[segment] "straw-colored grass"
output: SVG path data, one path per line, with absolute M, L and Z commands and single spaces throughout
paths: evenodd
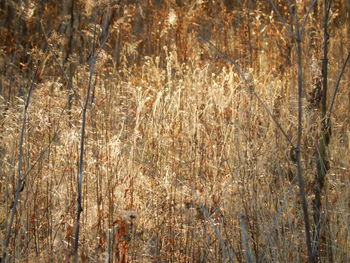
M 181 62 L 182 51 L 168 46 L 161 57 L 155 55 L 142 57 L 139 64 L 114 64 L 112 55 L 106 51 L 99 54 L 95 71 L 93 97 L 88 105 L 85 144 L 82 225 L 80 239 L 79 262 L 121 262 L 124 255 L 128 262 L 247 262 L 246 253 L 249 249 L 257 262 L 306 262 L 307 253 L 306 249 L 303 218 L 296 181 L 296 167 L 290 158 L 290 146 L 267 113 L 245 87 L 235 69 L 228 63 L 212 59 L 217 55 L 199 41 L 193 49 L 203 53 L 207 59 L 191 56 L 185 63 Z M 69 92 L 49 50 L 36 55 L 46 59 L 29 107 L 24 147 L 23 172 L 29 171 L 17 210 L 8 255 L 10 262 L 67 262 L 71 260 L 76 212 L 76 188 L 81 130 L 82 105 L 86 94 L 90 72 L 88 64 L 78 64 L 73 79 L 73 87 L 77 94 L 70 109 L 66 106 Z M 327 247 L 321 262 L 328 262 L 332 250 L 333 263 L 350 261 L 349 166 L 349 120 L 348 77 L 343 78 L 333 116 L 332 138 L 329 146 L 330 166 L 323 195 L 324 225 Z M 292 49 L 292 65 L 280 72 L 277 68 L 282 56 L 273 52 L 275 39 L 271 39 L 268 46 L 261 45 L 249 77 L 257 93 L 265 102 L 294 143 L 297 135 L 296 71 L 295 56 Z M 24 102 L 20 97 L 9 100 L 1 97 L 1 174 L 0 239 L 4 239 L 7 222 L 16 185 L 20 127 Z M 309 207 L 312 212 L 313 186 L 315 169 L 314 150 L 320 119 L 318 110 L 308 108 L 307 93 L 312 85 L 312 67 L 305 57 L 305 99 L 302 161 Z M 330 55 L 330 92 L 333 92 L 334 83 L 342 62 L 333 46 Z M 121 56 L 128 58 L 130 50 L 123 50 Z M 27 77 L 14 83 L 29 82 Z M 240 63 L 246 73 L 251 70 Z

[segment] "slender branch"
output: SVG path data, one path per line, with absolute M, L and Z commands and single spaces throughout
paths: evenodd
M 301 155 L 301 146 L 303 123 L 302 94 L 303 94 L 303 81 L 302 58 L 302 50 L 301 46 L 304 23 L 301 30 L 300 25 L 298 20 L 297 13 L 297 4 L 294 0 L 294 9 L 290 8 L 291 15 L 294 19 L 294 22 L 291 23 L 295 25 L 296 31 L 295 35 L 287 26 L 288 31 L 291 35 L 292 39 L 296 41 L 297 47 L 297 53 L 298 75 L 298 117 L 297 140 L 297 146 L 292 150 L 295 152 L 297 167 L 297 173 L 300 196 L 304 218 L 306 240 L 309 262 L 314 263 L 316 262 L 311 243 L 310 222 L 309 217 L 307 199 L 306 201 L 305 185 L 302 168 Z M 276 7 L 272 0 L 269 0 L 273 8 L 276 12 L 280 18 L 282 22 L 286 23 Z M 310 7 L 308 13 L 316 2 L 313 1 Z M 306 23 L 307 15 L 303 22 Z M 291 3 L 288 4 L 291 6 Z
M 40 23 L 43 34 L 47 45 L 50 52 L 53 57 L 55 62 L 58 66 L 64 78 L 66 79 L 67 83 L 70 83 L 70 79 L 68 75 L 65 71 L 63 67 L 59 61 L 56 55 L 52 49 L 51 45 L 49 42 L 48 37 L 45 30 L 41 19 L 40 22 Z M 73 87 L 71 85 L 71 90 L 76 98 L 79 98 L 79 96 Z M 78 100 L 79 103 L 82 108 L 83 106 L 80 100 Z
M 292 30 L 288 24 L 279 11 L 275 4 L 272 0 L 268 0 L 272 6 L 277 15 L 283 24 L 286 28 L 286 29 L 292 38 L 294 39 L 294 35 Z
M 247 7 L 247 19 L 248 33 L 248 37 L 249 55 L 249 64 L 252 69 L 253 66 L 253 52 L 252 41 L 251 18 L 250 14 L 252 2 L 251 1 L 253 0 L 248 0 Z
M 14 198 L 13 200 L 11 214 L 9 222 L 7 226 L 5 238 L 3 242 L 3 254 L 1 262 L 6 262 L 7 250 L 12 232 L 12 226 L 13 224 L 17 206 L 20 198 L 20 195 L 23 190 L 24 184 L 24 180 L 22 171 L 23 167 L 23 146 L 27 120 L 28 110 L 32 94 L 36 86 L 34 80 L 37 74 L 39 68 L 38 66 L 33 76 L 32 82 L 30 87 L 24 107 L 23 114 L 21 131 L 20 136 L 19 148 L 18 163 L 18 169 L 17 174 L 18 172 L 17 184 L 15 190 Z
M 313 0 L 313 1 L 309 7 L 307 12 L 305 16 L 304 15 L 304 19 L 301 27 L 302 28 L 301 31 L 302 36 L 305 30 L 305 28 L 307 21 L 307 17 L 308 19 L 309 14 L 314 6 L 316 4 L 317 0 Z
M 79 173 L 77 180 L 77 199 L 76 222 L 74 236 L 74 247 L 73 245 L 74 253 L 74 257 L 73 262 L 76 263 L 78 262 L 78 250 L 79 244 L 80 224 L 80 220 L 82 209 L 82 185 L 84 173 L 84 154 L 85 142 L 86 124 L 86 120 L 87 110 L 90 99 L 90 94 L 93 87 L 93 77 L 95 69 L 95 64 L 97 59 L 96 50 L 97 24 L 95 21 L 95 25 L 93 39 L 92 56 L 91 54 L 90 61 L 89 80 L 87 93 L 83 109 L 82 118 L 81 136 L 80 143 Z M 104 24 L 102 30 L 103 38 L 102 43 L 100 48 L 103 49 L 106 43 L 108 35 L 107 30 L 108 25 L 109 21 L 109 3 L 108 5 Z
M 328 78 L 328 46 L 329 40 L 328 25 L 329 11 L 328 2 L 329 1 L 325 0 L 325 8 L 324 6 L 325 12 L 323 22 L 323 49 L 322 70 L 322 91 L 321 106 L 322 118 L 324 119 L 326 115 L 327 108 L 327 104 Z
M 297 145 L 295 150 L 297 163 L 298 180 L 300 196 L 304 218 L 306 242 L 308 253 L 309 261 L 313 263 L 315 262 L 314 258 L 311 244 L 310 223 L 309 218 L 308 207 L 306 198 L 304 178 L 303 176 L 301 158 L 301 150 L 302 128 L 303 130 L 302 121 L 303 114 L 302 105 L 303 81 L 303 77 L 301 47 L 301 34 L 298 21 L 296 24 L 296 29 L 297 39 L 296 37 L 297 45 L 297 52 L 298 74 L 298 120 L 297 141 Z
M 331 8 L 333 0 L 329 0 L 328 2 L 327 11 L 326 9 L 327 15 L 329 18 L 329 15 Z
M 332 96 L 330 107 L 328 113 L 329 116 L 328 117 L 330 118 L 333 111 L 335 100 L 337 94 L 339 90 L 340 82 L 342 78 L 342 77 L 345 72 L 346 67 L 350 59 L 350 51 L 349 51 L 346 59 L 341 69 L 338 77 L 337 80 L 335 87 L 335 89 Z
M 328 169 L 326 164 L 328 161 L 327 152 L 330 136 L 330 120 L 327 111 L 328 83 L 328 48 L 329 40 L 328 25 L 331 2 L 328 0 L 324 0 L 323 34 L 323 48 L 322 71 L 321 117 L 321 134 L 316 145 L 315 156 L 316 154 L 316 166 L 315 181 L 313 205 L 314 231 L 314 249 L 313 254 L 316 262 L 320 261 L 322 249 L 320 247 L 325 240 L 320 235 L 322 227 L 321 223 L 322 203 L 322 192 L 324 185 L 325 178 Z
M 286 139 L 289 144 L 293 147 L 295 147 L 294 146 L 290 138 L 282 127 L 281 125 L 271 112 L 271 111 L 266 104 L 260 97 L 256 92 L 251 84 L 247 79 L 245 75 L 235 59 L 232 58 L 220 50 L 212 43 L 199 34 L 198 35 L 200 39 L 208 44 L 218 53 L 221 58 L 228 61 L 233 64 L 242 79 L 243 80 L 246 87 L 253 95 L 263 107 L 268 114 L 271 118 L 277 127 L 282 133 Z
M 87 109 L 88 103 L 90 99 L 90 92 L 92 88 L 92 79 L 94 74 L 94 70 L 96 59 L 94 55 L 92 55 L 90 59 L 90 71 L 88 89 L 83 108 L 82 125 L 81 132 L 80 147 L 79 170 L 79 174 L 77 180 L 77 202 L 76 221 L 74 239 L 74 261 L 72 262 L 78 263 L 78 248 L 79 244 L 80 224 L 80 220 L 82 209 L 83 211 L 82 204 L 82 183 L 83 179 L 84 159 L 85 138 L 86 126 L 86 121 Z M 95 48 L 96 26 L 95 24 L 94 39 L 93 51 Z M 93 53 L 94 54 L 94 50 Z
M 285 26 L 292 39 L 295 39 L 296 36 L 295 36 L 291 27 L 289 26 L 288 25 L 286 21 L 281 14 L 273 1 L 274 0 L 268 0 L 270 3 L 272 7 L 281 21 Z M 317 0 L 313 0 L 313 1 L 310 5 L 304 17 L 304 19 L 301 28 L 300 34 L 303 35 L 308 16 L 316 2 L 317 2 Z M 290 1 L 288 1 L 289 3 L 289 7 L 291 6 Z M 291 9 L 290 7 L 290 12 L 292 13 Z

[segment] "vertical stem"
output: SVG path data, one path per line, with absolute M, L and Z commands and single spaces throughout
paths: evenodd
M 66 58 L 66 62 L 67 62 L 73 52 L 74 32 L 74 19 L 75 21 L 74 12 L 75 0 L 71 0 L 70 15 L 70 34 L 68 44 L 68 48 Z M 72 110 L 73 97 L 74 93 L 72 89 L 73 83 L 73 78 L 74 70 L 73 63 L 69 61 L 69 79 L 67 79 L 68 83 L 68 88 L 69 92 L 68 99 L 68 109 L 69 121 L 69 125 L 71 125 L 72 115 L 71 108 Z
M 301 44 L 301 34 L 299 26 L 299 23 L 296 18 L 296 32 L 297 52 L 298 74 L 298 122 L 297 141 L 297 145 L 295 149 L 297 164 L 298 180 L 299 186 L 300 196 L 304 217 L 305 230 L 306 238 L 306 243 L 308 252 L 309 262 L 313 263 L 315 262 L 311 244 L 310 227 L 307 202 L 306 198 L 305 189 L 305 185 L 303 176 L 302 172 L 301 153 L 302 126 L 302 115 L 303 117 L 302 108 L 302 104 L 303 82 L 302 58 L 301 49 L 302 51 Z
M 253 66 L 253 49 L 252 45 L 251 28 L 251 21 L 250 12 L 252 5 L 252 1 L 250 0 L 248 0 L 247 7 L 247 23 L 248 35 L 249 53 L 249 65 L 251 69 Z
M 328 44 L 329 38 L 328 27 L 329 13 L 331 4 L 331 0 L 324 0 L 323 36 L 324 34 L 323 43 L 322 75 L 321 113 L 321 135 L 316 145 L 316 173 L 314 193 L 315 197 L 313 201 L 314 218 L 315 228 L 314 232 L 315 240 L 315 247 L 314 252 L 316 261 L 320 261 L 321 246 L 324 248 L 326 247 L 326 241 L 325 236 L 320 235 L 322 222 L 321 218 L 322 202 L 322 191 L 324 187 L 324 183 L 328 168 L 328 163 L 327 150 L 330 138 L 330 114 L 327 114 L 328 76 Z M 332 263 L 332 253 L 330 249 L 330 258 Z
M 77 201 L 76 222 L 74 240 L 74 262 L 78 262 L 78 251 L 79 241 L 80 223 L 80 219 L 82 210 L 82 191 L 83 171 L 84 167 L 83 164 L 84 158 L 85 138 L 86 124 L 86 120 L 87 106 L 90 99 L 90 94 L 92 83 L 92 78 L 94 70 L 94 67 L 96 59 L 94 55 L 92 55 L 90 63 L 90 73 L 88 89 L 83 109 L 82 126 L 80 146 L 79 172 L 77 183 Z
M 32 94 L 36 86 L 34 80 L 38 72 L 39 66 L 37 68 L 33 76 L 32 83 L 28 93 L 23 113 L 22 125 L 21 129 L 19 146 L 18 165 L 18 175 L 16 188 L 12 205 L 11 216 L 10 214 L 10 219 L 7 226 L 5 238 L 3 242 L 3 252 L 2 259 L 0 259 L 0 262 L 6 262 L 7 250 L 9 244 L 12 231 L 12 226 L 15 218 L 16 210 L 20 197 L 20 195 L 24 188 L 24 183 L 22 170 L 23 166 L 23 149 L 25 133 L 27 120 L 28 110 Z
M 90 100 L 91 92 L 93 88 L 93 83 L 92 81 L 94 73 L 96 60 L 98 55 L 95 51 L 96 47 L 97 27 L 96 16 L 95 19 L 95 25 L 93 38 L 92 53 L 90 60 L 89 79 L 87 94 L 85 100 L 83 108 L 82 125 L 80 147 L 79 170 L 79 174 L 77 180 L 77 201 L 76 220 L 73 250 L 74 248 L 74 258 L 73 262 L 76 263 L 78 262 L 78 252 L 79 240 L 80 224 L 80 220 L 82 209 L 82 191 L 83 171 L 84 167 L 83 164 L 84 160 L 84 156 L 86 121 L 87 108 Z M 109 35 L 108 33 L 109 19 L 109 4 L 108 4 L 104 21 L 102 31 L 102 39 L 100 49 L 101 50 L 104 48 Z
M 329 0 L 324 0 L 324 10 L 323 31 L 323 36 L 324 34 L 323 43 L 323 49 L 322 70 L 322 87 L 323 85 L 321 103 L 322 117 L 324 118 L 326 117 L 327 105 L 327 92 L 328 84 L 327 86 L 328 78 L 328 42 L 329 38 L 328 27 L 329 7 L 329 4 L 330 6 Z
M 94 72 L 94 68 L 96 60 L 95 54 L 96 30 L 97 24 L 95 23 L 94 35 L 93 40 L 93 48 L 92 55 L 90 61 L 90 71 L 88 87 L 87 93 L 84 104 L 83 109 L 82 123 L 81 134 L 80 147 L 79 170 L 79 174 L 77 180 L 77 203 L 76 218 L 76 222 L 74 236 L 74 263 L 78 263 L 78 249 L 79 243 L 80 223 L 80 219 L 82 210 L 82 187 L 84 163 L 84 155 L 85 141 L 86 121 L 87 107 L 90 100 L 90 95 L 92 87 L 92 80 Z

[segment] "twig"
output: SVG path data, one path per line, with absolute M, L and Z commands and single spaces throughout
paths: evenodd
M 345 69 L 350 59 L 350 50 L 345 61 L 343 65 L 342 66 L 341 70 L 337 79 L 336 86 L 335 84 L 335 89 L 332 96 L 331 103 L 328 113 L 329 116 L 328 117 L 330 118 L 333 111 L 335 100 L 335 98 L 339 90 L 340 82 L 342 77 L 345 72 Z

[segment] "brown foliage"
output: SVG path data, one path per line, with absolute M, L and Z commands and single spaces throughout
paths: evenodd
M 294 143 L 297 136 L 296 75 L 297 71 L 295 47 L 284 25 L 266 1 L 105 1 L 66 0 L 62 1 L 29 1 L 25 4 L 9 0 L 0 3 L 0 171 L 0 240 L 4 239 L 17 182 L 19 138 L 24 100 L 31 84 L 36 84 L 28 113 L 23 147 L 24 151 L 22 171 L 25 178 L 7 251 L 9 262 L 67 262 L 72 260 L 76 201 L 76 181 L 82 108 L 88 85 L 90 59 L 92 55 L 94 32 L 96 27 L 96 65 L 91 96 L 87 109 L 81 230 L 79 259 L 83 262 L 221 262 L 230 261 L 245 262 L 246 250 L 257 262 L 306 262 L 307 254 L 304 238 L 303 221 L 296 182 L 295 153 L 268 115 L 245 87 L 234 68 L 197 36 L 210 40 L 220 50 L 236 59 L 259 95 Z M 327 174 L 322 195 L 322 230 L 328 237 L 320 262 L 329 262 L 333 251 L 334 262 L 346 262 L 350 259 L 348 218 L 349 168 L 349 91 L 345 88 L 349 83 L 349 71 L 345 71 L 333 109 L 331 139 L 328 146 Z M 317 5 L 306 24 L 302 49 L 305 91 L 302 98 L 305 106 L 303 110 L 302 164 L 305 177 L 307 204 L 312 209 L 316 173 L 315 146 L 322 130 L 320 107 L 322 40 L 322 6 Z M 331 95 L 348 48 L 349 32 L 346 22 L 345 3 L 335 0 L 330 19 L 329 72 L 329 91 Z M 287 1 L 275 1 L 286 23 L 291 23 Z M 101 49 L 103 20 L 109 14 L 108 37 L 105 47 Z M 244 232 L 240 223 L 242 213 L 246 221 Z M 247 234 L 242 243 L 242 233 Z

